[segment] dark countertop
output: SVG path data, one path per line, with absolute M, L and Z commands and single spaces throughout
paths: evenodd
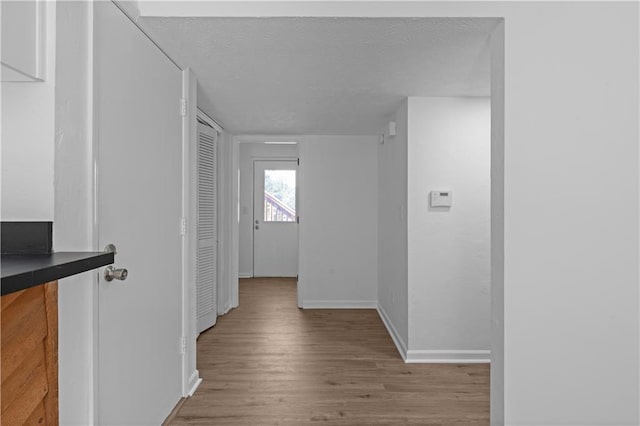
M 59 252 L 48 254 L 22 255 L 2 255 L 0 264 L 1 278 L 0 286 L 2 295 L 11 293 L 90 270 L 114 263 L 114 253 L 98 252 Z

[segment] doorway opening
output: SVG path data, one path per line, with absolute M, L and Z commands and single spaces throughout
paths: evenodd
M 297 141 L 291 140 L 275 143 L 270 141 L 274 138 L 265 138 L 241 140 L 238 146 L 239 172 L 238 180 L 239 200 L 239 213 L 238 217 L 239 231 L 239 277 L 268 279 L 285 278 L 295 286 L 298 274 L 298 243 L 299 197 L 300 187 L 298 149 Z

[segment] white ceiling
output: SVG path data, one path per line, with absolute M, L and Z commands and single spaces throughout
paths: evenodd
M 375 134 L 381 131 L 387 118 L 406 96 L 488 96 L 490 80 L 488 36 L 496 23 L 495 19 L 424 18 L 175 18 L 140 17 L 138 22 L 163 49 L 182 67 L 191 66 L 200 84 L 198 104 L 226 128 L 235 134 Z

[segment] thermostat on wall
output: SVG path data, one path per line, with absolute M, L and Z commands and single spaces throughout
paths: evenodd
M 431 207 L 451 207 L 452 203 L 452 191 L 430 191 L 430 203 Z

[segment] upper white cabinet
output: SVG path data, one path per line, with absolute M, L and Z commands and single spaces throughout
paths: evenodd
M 24 0 L 20 1 L 0 1 L 1 29 L 1 47 L 0 61 L 2 66 L 1 81 L 41 81 L 45 79 L 46 35 L 46 14 L 47 2 L 40 0 Z

